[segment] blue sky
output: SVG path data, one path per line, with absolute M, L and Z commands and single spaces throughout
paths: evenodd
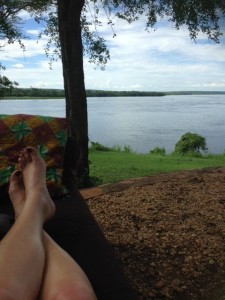
M 107 44 L 110 50 L 111 59 L 108 63 L 105 71 L 96 70 L 93 64 L 88 63 L 88 58 L 84 58 L 85 82 L 87 89 L 124 90 L 157 91 L 178 91 L 183 90 L 187 91 L 191 90 L 212 91 L 225 91 L 225 38 L 221 38 L 221 43 L 217 44 L 210 42 L 206 36 L 200 33 L 197 42 L 190 40 L 188 32 L 185 28 L 181 28 L 178 32 L 173 26 L 173 24 L 163 21 L 157 24 L 157 30 L 149 33 L 145 31 L 144 19 L 131 24 L 128 24 L 121 20 L 116 21 L 114 29 L 117 35 L 114 39 L 113 32 L 107 25 L 100 28 L 100 34 L 107 40 Z M 12 80 L 18 81 L 20 87 L 57 88 L 63 88 L 62 67 L 60 61 L 53 63 L 53 70 L 49 69 L 49 59 L 45 56 L 44 47 L 47 41 L 44 36 L 37 44 L 36 36 L 39 28 L 24 13 L 24 31 L 30 35 L 30 39 L 24 41 L 27 50 L 24 53 L 17 44 L 11 45 L 5 45 L 0 53 L 0 60 L 8 69 L 3 73 Z

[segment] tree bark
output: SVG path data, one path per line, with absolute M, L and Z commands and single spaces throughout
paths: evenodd
M 87 185 L 89 176 L 88 155 L 88 127 L 87 108 L 87 104 L 84 80 L 83 61 L 83 49 L 82 44 L 80 19 L 81 13 L 85 0 L 58 0 L 58 21 L 61 46 L 63 70 L 64 84 L 66 99 L 66 116 L 69 122 L 69 134 L 74 140 L 74 145 L 72 150 L 74 157 L 73 162 L 71 162 L 71 167 L 76 178 L 83 185 Z

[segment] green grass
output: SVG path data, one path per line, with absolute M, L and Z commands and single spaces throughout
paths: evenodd
M 207 155 L 201 158 L 185 156 L 179 156 L 169 155 L 161 156 L 163 155 L 140 154 L 126 152 L 107 150 L 109 151 L 101 151 L 91 150 L 89 154 L 90 166 L 90 175 L 94 185 L 118 182 L 126 179 L 140 177 L 149 176 L 155 174 L 171 172 L 182 170 L 199 169 L 207 167 L 217 167 L 225 165 L 225 154 L 217 155 Z

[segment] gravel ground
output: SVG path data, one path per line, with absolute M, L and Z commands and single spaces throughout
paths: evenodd
M 149 184 L 130 187 L 122 191 L 109 193 L 87 200 L 89 206 L 105 235 L 113 247 L 126 273 L 141 299 L 197 299 L 220 300 L 225 299 L 225 168 L 218 168 L 199 171 L 180 172 L 163 175 L 153 176 Z

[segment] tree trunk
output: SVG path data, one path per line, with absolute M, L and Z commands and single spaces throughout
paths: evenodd
M 63 68 L 64 84 L 66 99 L 66 116 L 69 122 L 69 134 L 74 140 L 73 150 L 72 148 L 74 159 L 71 163 L 71 167 L 76 178 L 82 185 L 87 185 L 89 176 L 88 155 L 88 129 L 87 108 L 87 104 L 84 80 L 83 61 L 83 51 L 81 35 L 81 28 L 80 19 L 81 13 L 85 0 L 58 0 L 58 20 L 61 45 L 62 59 Z

